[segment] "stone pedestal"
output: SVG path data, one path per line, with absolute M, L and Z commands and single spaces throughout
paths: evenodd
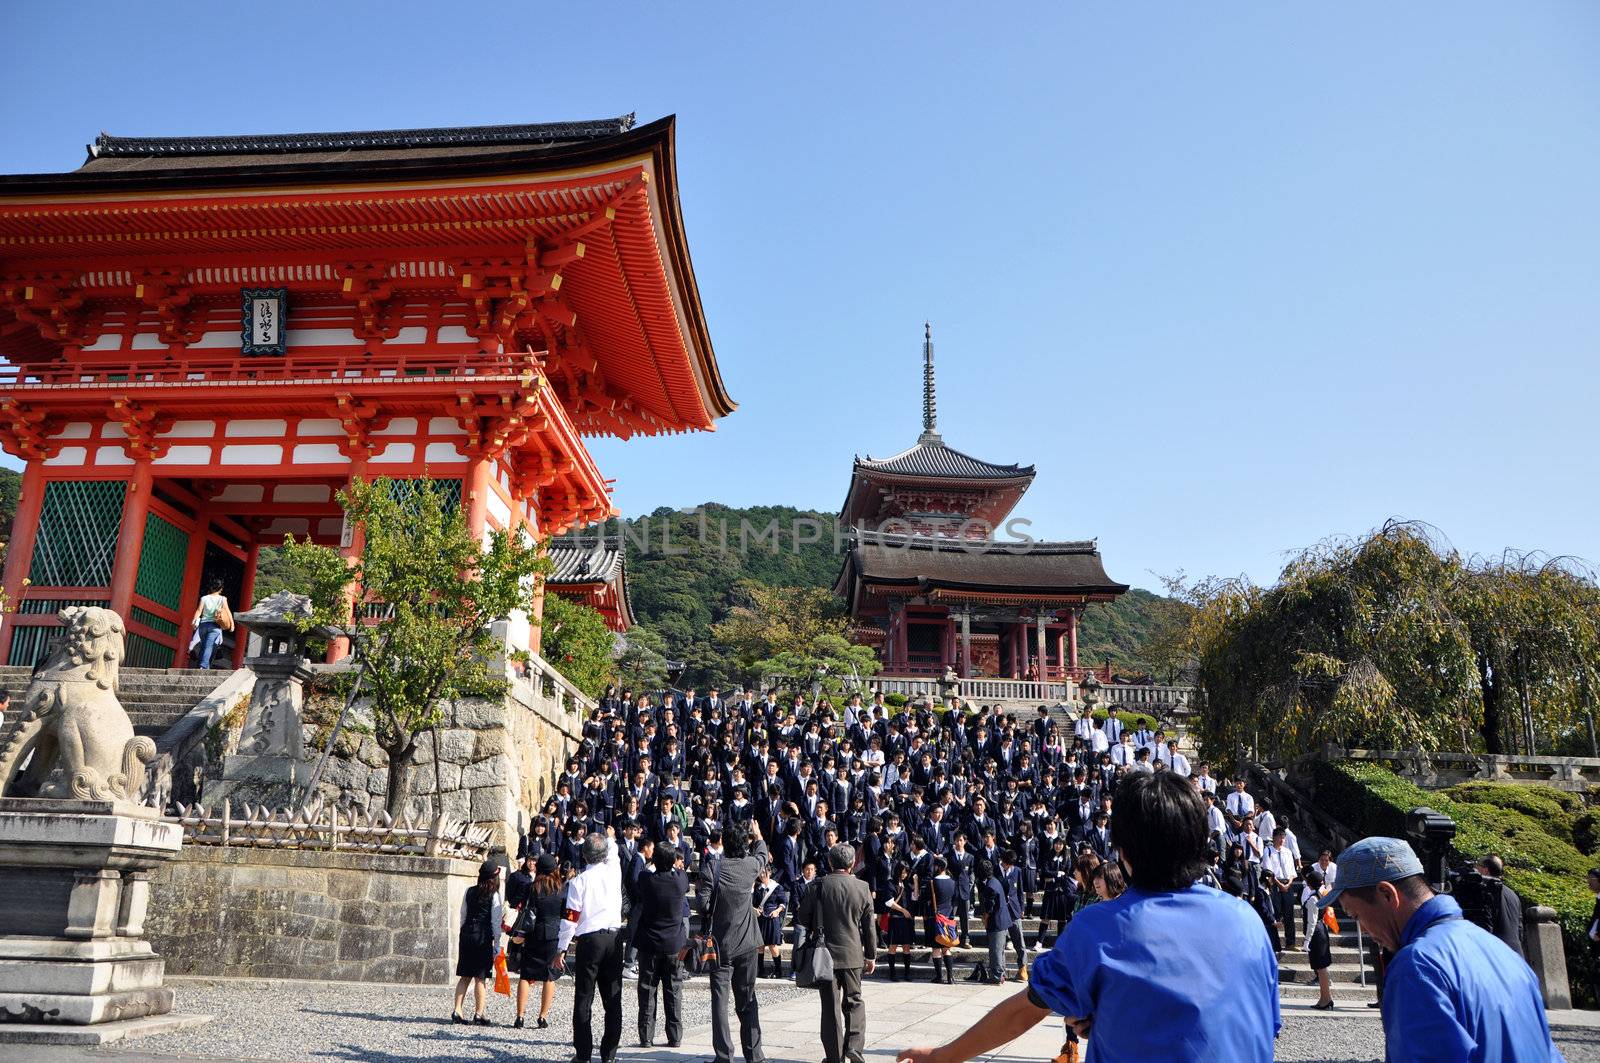
M 173 1006 L 173 992 L 163 985 L 164 964 L 143 937 L 151 869 L 177 855 L 183 838 L 180 825 L 162 822 L 154 809 L 124 803 L 0 798 L 0 954 L 0 1042 L 21 1025 L 87 1026 L 168 1014 Z
M 1524 909 L 1524 947 L 1526 961 L 1538 977 L 1546 1008 L 1550 1010 L 1564 1010 L 1572 1008 L 1572 998 L 1561 930 L 1556 911 L 1550 907 L 1533 905 Z

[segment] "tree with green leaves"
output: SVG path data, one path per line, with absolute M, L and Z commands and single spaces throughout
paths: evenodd
M 772 587 L 750 580 L 740 582 L 737 601 L 728 618 L 713 629 L 714 638 L 726 649 L 747 681 L 758 681 L 765 675 L 787 676 L 806 685 L 819 676 L 828 691 L 839 693 L 850 678 L 874 675 L 880 666 L 873 649 L 848 642 L 848 618 L 841 603 L 828 589 L 798 587 Z
M 409 795 L 410 776 L 419 739 L 441 723 L 445 706 L 461 699 L 502 697 L 506 690 L 505 675 L 497 663 L 503 650 L 490 626 L 518 610 L 532 614 L 537 576 L 549 573 L 551 563 L 519 535 L 496 530 L 482 544 L 468 533 L 464 516 L 438 483 L 430 480 L 356 480 L 337 496 L 361 545 L 355 557 L 347 558 L 335 549 L 289 538 L 285 546 L 286 562 L 303 581 L 314 610 L 305 627 L 328 627 L 347 639 L 360 695 L 370 703 L 374 739 L 388 759 L 387 810 L 398 816 Z
M 667 644 L 658 631 L 646 625 L 636 624 L 624 634 L 622 651 L 616 662 L 619 683 L 625 688 L 635 692 L 663 689 L 668 681 Z
M 615 637 L 598 611 L 580 602 L 576 602 L 553 593 L 546 593 L 541 624 L 541 656 L 574 685 L 588 696 L 598 698 L 615 674 Z
M 1600 597 L 1593 575 L 1571 564 L 1512 554 L 1491 560 L 1463 557 L 1417 523 L 1393 522 L 1361 539 L 1320 542 L 1291 561 L 1274 587 L 1261 588 L 1245 580 L 1210 580 L 1185 590 L 1193 611 L 1182 650 L 1198 663 L 1201 747 L 1219 761 L 1256 747 L 1273 759 L 1288 759 L 1331 742 L 1372 747 L 1435 749 L 1448 745 L 1500 754 L 1519 741 L 1525 753 L 1536 749 L 1536 731 L 1552 736 L 1572 727 L 1584 712 L 1600 666 Z M 1509 721 L 1522 720 L 1520 740 Z

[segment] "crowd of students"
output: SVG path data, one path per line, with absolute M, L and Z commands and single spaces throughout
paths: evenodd
M 621 850 L 625 887 L 632 894 L 659 847 L 671 847 L 690 871 L 722 859 L 724 831 L 754 821 L 772 849 L 772 867 L 757 883 L 753 899 L 762 935 L 761 977 L 785 977 L 780 951 L 806 891 L 827 869 L 825 854 L 838 841 L 851 844 L 879 915 L 887 979 L 910 978 L 912 949 L 927 949 L 934 981 L 954 981 L 952 949 L 969 947 L 974 922 L 987 930 L 988 962 L 976 965 L 970 978 L 1000 982 L 1009 976 L 1004 949 L 1009 944 L 1019 974 L 1032 950 L 1048 946 L 1077 911 L 1120 886 L 1110 826 L 1112 795 L 1118 780 L 1132 773 L 1170 773 L 1187 778 L 1207 798 L 1214 886 L 1252 901 L 1282 947 L 1294 948 L 1303 863 L 1294 833 L 1243 785 L 1218 782 L 1205 763 L 1192 767 L 1176 741 L 1141 715 L 1126 717 L 1115 708 L 1058 722 L 1044 705 L 1022 720 L 987 706 L 890 708 L 882 694 L 812 703 L 804 696 L 686 691 L 652 698 L 612 689 L 586 719 L 581 747 L 567 762 L 548 801 L 529 826 L 519 857 L 552 856 L 561 868 L 579 867 L 584 837 L 613 827 Z M 1029 939 L 1023 921 L 1037 916 L 1039 929 Z M 687 917 L 703 911 L 705 898 L 697 897 Z

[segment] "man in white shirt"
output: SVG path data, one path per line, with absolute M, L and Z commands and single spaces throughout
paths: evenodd
M 1204 793 L 1206 812 L 1208 843 L 1226 858 L 1226 842 L 1227 822 L 1212 793 Z
M 1333 861 L 1331 850 L 1323 847 L 1314 865 L 1321 875 L 1325 885 L 1332 889 L 1336 881 L 1338 872 L 1338 865 Z
M 1272 841 L 1264 848 L 1260 865 L 1272 878 L 1273 897 L 1276 913 L 1282 924 L 1283 943 L 1286 950 L 1293 950 L 1295 946 L 1295 930 L 1296 916 L 1291 886 L 1299 874 L 1291 854 L 1285 843 L 1285 832 L 1280 827 L 1272 836 Z
M 1245 791 L 1245 780 L 1241 778 L 1234 781 L 1234 791 L 1227 795 L 1225 805 L 1229 815 L 1238 818 L 1249 816 L 1254 812 L 1255 804 L 1253 797 Z
M 1131 734 L 1124 733 L 1119 742 L 1110 749 L 1113 765 L 1120 767 L 1131 766 L 1134 759 L 1135 747 L 1133 743 Z
M 1217 784 L 1215 778 L 1211 776 L 1208 763 L 1200 763 L 1197 774 L 1192 777 L 1193 784 L 1203 793 L 1210 793 L 1215 794 L 1217 790 Z
M 1103 727 L 1108 745 L 1119 741 L 1124 729 L 1123 721 L 1117 716 L 1117 710 L 1114 706 L 1108 709 L 1108 715 Z
M 1258 804 L 1255 814 L 1255 820 L 1257 832 L 1263 839 L 1271 839 L 1278 828 L 1277 820 L 1264 801 Z
M 576 1063 L 589 1063 L 593 1047 L 591 1021 L 593 998 L 598 985 L 604 1011 L 604 1029 L 600 1050 L 601 1063 L 613 1063 L 621 1036 L 623 952 L 621 929 L 624 925 L 621 866 L 613 828 L 607 826 L 605 838 L 594 832 L 585 837 L 581 851 L 586 868 L 568 884 L 565 915 L 558 932 L 558 951 L 552 965 L 557 972 L 564 968 L 566 949 L 576 940 L 573 1036 Z
M 1166 766 L 1175 773 L 1183 777 L 1189 777 L 1191 773 L 1190 765 L 1187 757 L 1178 752 L 1176 739 L 1167 740 L 1165 748 L 1159 751 L 1157 755 Z

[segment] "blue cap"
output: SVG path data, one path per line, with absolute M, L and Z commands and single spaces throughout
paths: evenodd
M 1382 882 L 1392 882 L 1425 873 L 1421 862 L 1407 842 L 1390 837 L 1370 837 L 1355 843 L 1343 851 L 1337 859 L 1336 887 L 1320 900 L 1319 907 L 1324 909 L 1334 904 L 1347 889 L 1369 887 Z

